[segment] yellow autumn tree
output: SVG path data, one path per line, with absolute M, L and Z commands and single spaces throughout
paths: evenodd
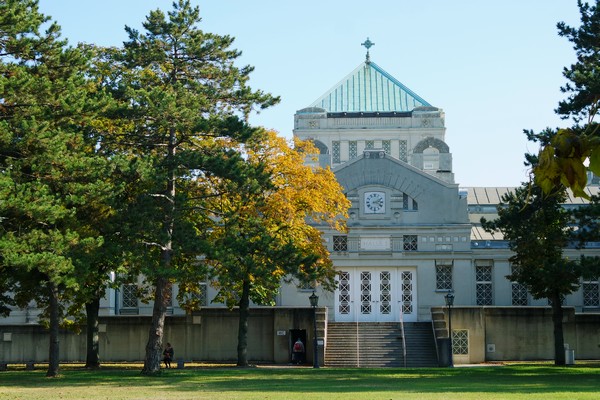
M 206 262 L 210 268 L 212 285 L 219 291 L 214 301 L 225 303 L 231 308 L 239 306 L 238 366 L 247 366 L 247 342 L 249 307 L 250 301 L 263 305 L 274 304 L 275 297 L 282 283 L 294 280 L 319 284 L 331 291 L 335 284 L 335 272 L 318 226 L 326 226 L 344 232 L 349 203 L 330 168 L 313 168 L 305 163 L 307 157 L 318 152 L 310 142 L 295 141 L 293 148 L 273 131 L 264 131 L 258 138 L 240 147 L 228 144 L 242 152 L 246 161 L 245 170 L 235 174 L 236 181 L 208 176 L 203 177 L 204 185 L 212 191 L 207 206 L 214 212 L 214 225 L 210 232 L 209 241 L 211 245 L 206 255 Z

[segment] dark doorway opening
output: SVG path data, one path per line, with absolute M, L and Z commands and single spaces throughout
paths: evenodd
M 289 347 L 290 349 L 290 359 L 291 363 L 300 364 L 304 364 L 306 361 L 306 352 L 307 338 L 307 334 L 305 329 L 291 329 L 289 337 L 290 339 Z M 304 351 L 300 353 L 294 352 L 294 345 L 299 338 L 304 347 Z

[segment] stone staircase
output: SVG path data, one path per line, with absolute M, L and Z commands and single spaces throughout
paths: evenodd
M 438 367 L 438 362 L 436 346 L 431 322 L 415 323 L 405 323 L 406 360 L 405 364 L 402 340 L 402 332 L 399 323 L 330 323 L 327 327 L 327 347 L 325 357 L 325 366 L 338 367 Z

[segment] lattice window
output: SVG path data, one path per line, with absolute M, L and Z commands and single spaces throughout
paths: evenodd
M 122 286 L 122 308 L 138 308 L 137 288 L 138 289 L 136 284 L 127 284 Z
M 529 296 L 528 291 L 526 285 L 512 281 L 511 284 L 511 304 L 514 306 L 525 306 L 529 305 Z M 513 274 L 517 272 L 517 266 L 510 266 Z
M 338 141 L 333 141 L 332 144 L 332 155 L 333 163 L 340 163 L 340 142 Z
M 452 353 L 459 355 L 465 355 L 469 354 L 469 343 L 468 330 L 452 330 Z
M 405 140 L 400 140 L 399 143 L 399 158 L 401 161 L 408 162 L 407 141 Z
M 365 148 L 368 149 L 374 149 L 374 140 L 369 140 L 365 141 Z
M 383 140 L 382 142 L 382 146 L 386 154 L 391 154 L 391 141 L 389 140 Z
M 391 273 L 388 271 L 381 271 L 380 274 L 380 297 L 379 301 L 380 309 L 380 313 L 383 314 L 388 315 L 392 313 L 392 292 Z
M 589 280 L 582 283 L 583 299 L 583 307 L 600 307 L 600 282 L 597 280 Z
M 348 315 L 351 311 L 350 286 L 350 273 L 343 271 L 339 273 L 338 296 L 338 310 L 340 314 Z
M 333 250 L 336 252 L 346 252 L 348 249 L 348 243 L 347 236 L 343 235 L 339 235 L 341 236 L 333 236 Z
M 407 271 L 403 271 L 401 277 L 402 275 L 402 310 L 403 314 L 413 314 L 413 305 L 412 307 L 413 299 L 413 291 L 412 276 L 412 272 Z
M 372 298 L 371 293 L 372 293 L 371 286 L 371 273 L 366 271 L 362 271 L 360 275 L 360 292 L 361 314 L 371 314 L 372 309 L 371 308 L 371 302 Z
M 452 263 L 436 261 L 436 290 L 452 290 L 453 287 L 452 282 L 452 275 L 453 267 Z
M 358 150 L 357 141 L 349 141 L 349 159 L 351 160 L 357 158 L 358 154 Z
M 403 238 L 403 247 L 404 251 L 417 251 L 418 249 L 418 239 L 417 235 L 404 235 Z
M 208 304 L 208 292 L 207 294 L 208 285 L 206 282 L 202 282 L 198 284 L 197 291 L 190 294 L 190 296 L 194 299 L 194 303 L 198 306 L 202 307 L 203 306 L 207 306 Z
M 475 260 L 476 288 L 476 299 L 477 305 L 493 305 L 492 266 L 492 260 Z
M 409 208 L 409 196 L 405 193 L 403 193 L 403 210 L 408 210 Z
M 511 304 L 514 306 L 528 306 L 528 291 L 526 286 L 522 284 L 515 282 L 511 282 Z

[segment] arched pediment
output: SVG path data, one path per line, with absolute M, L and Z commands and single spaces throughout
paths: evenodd
M 432 137 L 428 137 L 420 141 L 414 148 L 413 152 L 418 154 L 423 153 L 424 150 L 431 147 L 435 148 L 441 153 L 449 153 L 449 148 L 447 144 L 441 140 Z

